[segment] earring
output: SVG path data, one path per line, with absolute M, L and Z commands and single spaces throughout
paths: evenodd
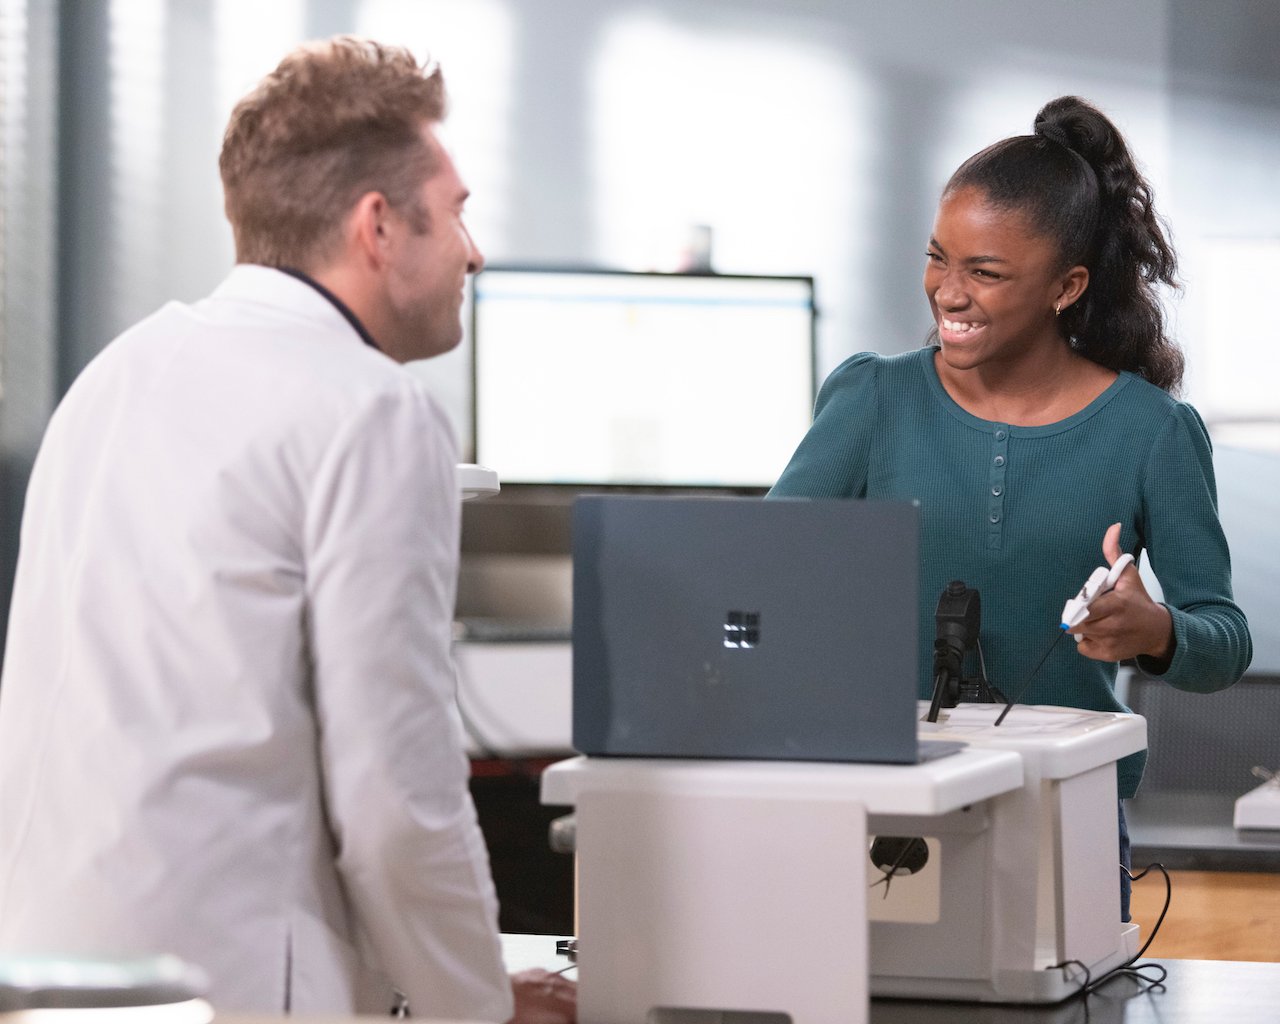
M 1055 316 L 1060 316 L 1061 310 L 1061 303 L 1056 301 L 1055 306 Z

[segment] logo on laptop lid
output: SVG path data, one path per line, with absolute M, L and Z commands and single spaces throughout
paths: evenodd
M 735 610 L 730 610 L 725 615 L 723 647 L 734 649 L 748 649 L 757 647 L 760 641 L 760 613 Z

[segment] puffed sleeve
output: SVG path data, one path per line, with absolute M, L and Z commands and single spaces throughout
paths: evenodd
M 869 461 L 877 408 L 877 376 L 879 357 L 873 353 L 860 353 L 848 359 L 835 369 L 822 385 L 815 406 L 814 420 L 768 497 L 864 497 L 866 491 Z
M 455 444 L 444 415 L 412 381 L 370 400 L 333 441 L 308 498 L 307 545 L 308 626 L 327 810 L 337 852 L 337 864 L 365 956 L 407 998 L 416 1017 L 506 1021 L 513 1010 L 510 984 L 503 965 L 497 926 L 497 904 L 483 839 L 468 791 L 469 771 L 456 702 L 451 647 L 460 523 Z
M 1243 675 L 1252 658 L 1252 643 L 1246 617 L 1233 600 L 1229 549 L 1218 518 L 1216 486 L 1209 435 L 1197 412 L 1189 404 L 1177 403 L 1151 449 L 1143 484 L 1145 546 L 1172 618 L 1175 638 L 1175 653 L 1161 677 L 1179 689 L 1208 693 L 1228 687 Z M 1159 667 L 1151 659 L 1139 658 L 1139 667 L 1153 676 Z

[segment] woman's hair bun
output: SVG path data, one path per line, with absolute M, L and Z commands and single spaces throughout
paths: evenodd
M 1069 149 L 1074 148 L 1068 131 L 1058 123 L 1042 117 L 1037 117 L 1034 127 L 1034 133 L 1040 137 Z

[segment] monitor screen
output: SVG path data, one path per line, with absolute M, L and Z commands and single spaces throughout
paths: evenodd
M 811 278 L 489 268 L 473 277 L 472 312 L 475 459 L 508 484 L 616 485 L 654 487 L 766 488 L 775 481 L 810 424 L 815 386 L 813 282 Z

